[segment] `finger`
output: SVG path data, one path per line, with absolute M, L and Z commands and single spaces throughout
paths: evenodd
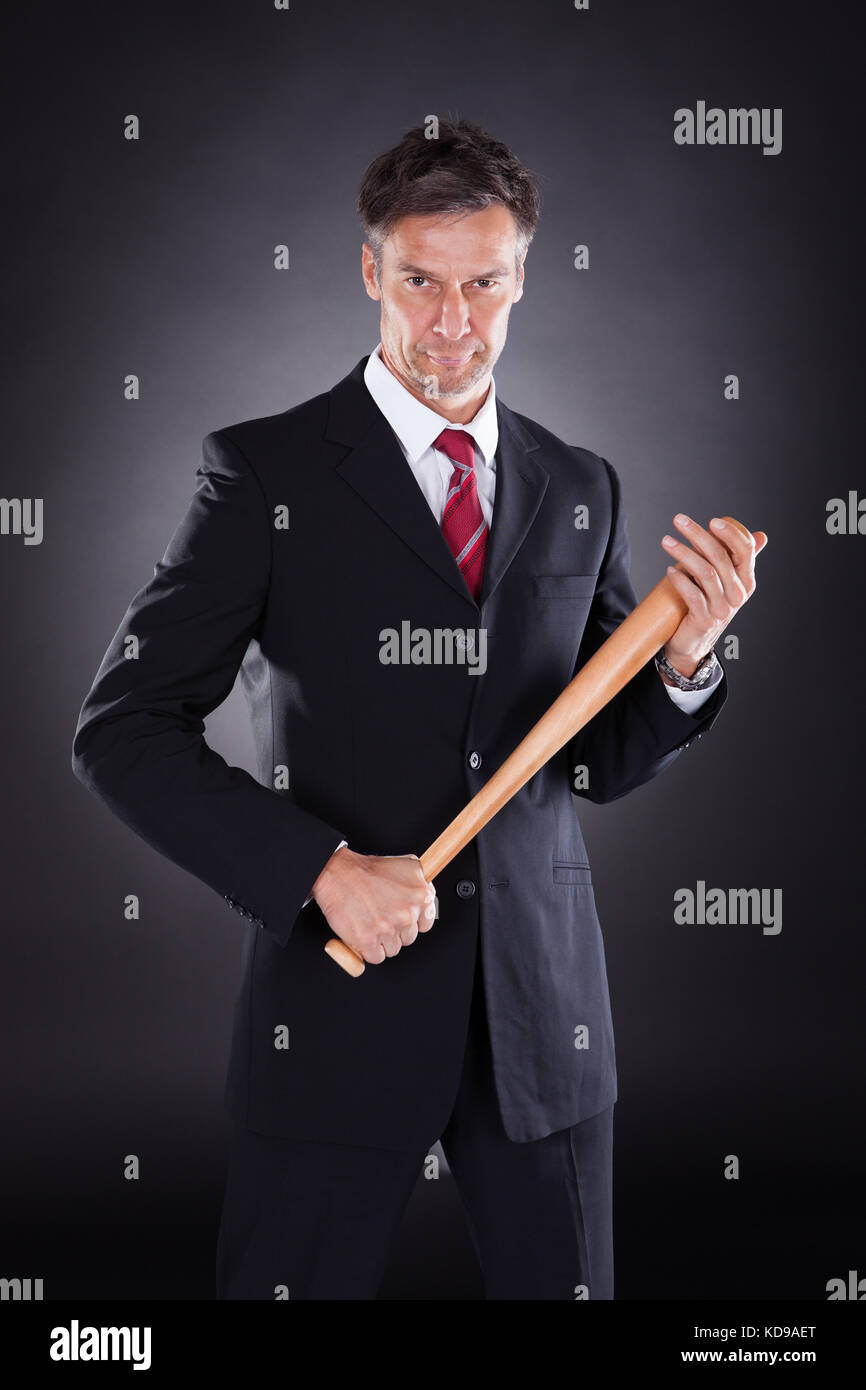
M 435 899 L 433 903 L 426 905 L 419 916 L 418 923 L 418 928 L 419 932 L 426 932 L 431 928 L 435 920 L 436 910 Z
M 667 572 L 667 577 L 680 594 L 686 603 L 691 617 L 702 627 L 707 627 L 711 625 L 712 619 L 708 611 L 706 596 L 701 588 L 683 571 L 670 568 Z
M 402 946 L 402 942 L 399 936 L 390 935 L 381 939 L 381 943 L 385 952 L 386 957 L 391 958 L 395 957 L 399 952 Z
M 727 617 L 729 608 L 719 576 L 711 564 L 691 548 L 667 535 L 662 543 L 672 560 L 678 561 L 681 568 L 676 572 L 680 574 L 685 573 L 704 596 L 705 610 L 714 611 L 714 616 Z
M 730 606 L 739 607 L 745 600 L 747 594 L 735 566 L 735 557 L 726 547 L 724 543 L 684 513 L 678 513 L 673 522 L 692 545 L 712 566 L 719 577 L 723 593 Z M 725 532 L 732 532 L 736 529 L 726 524 Z
M 414 943 L 417 938 L 418 932 L 418 925 L 417 922 L 400 930 L 400 939 L 403 946 L 408 946 Z
M 425 884 L 419 889 L 408 895 L 408 900 L 414 913 L 414 920 L 417 920 L 423 912 L 435 902 L 435 893 L 431 884 Z
M 766 537 L 760 547 L 757 542 L 757 535 L 765 536 L 765 533 L 743 535 L 738 528 L 733 526 L 720 517 L 713 517 L 709 523 L 713 531 L 726 546 L 732 554 L 736 571 L 748 593 L 752 585 L 755 557 L 758 551 L 766 542 Z
M 384 948 L 381 942 L 377 943 L 361 952 L 363 959 L 368 963 L 374 965 L 378 965 L 384 962 L 386 955 Z

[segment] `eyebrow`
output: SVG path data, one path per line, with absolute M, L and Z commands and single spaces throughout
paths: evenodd
M 407 262 L 399 262 L 396 268 L 397 272 L 423 276 L 434 281 L 438 278 L 423 268 Z M 489 270 L 481 272 L 470 278 L 474 279 L 485 278 L 501 278 L 509 273 L 511 267 L 505 266 L 497 266 Z

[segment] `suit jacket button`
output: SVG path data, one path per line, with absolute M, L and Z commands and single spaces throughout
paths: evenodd
M 456 893 L 462 898 L 468 899 L 475 894 L 476 888 L 474 881 L 464 879 L 459 881 L 456 886 Z
M 476 770 L 481 767 L 482 757 L 480 753 L 474 750 L 469 753 L 467 761 L 471 769 Z

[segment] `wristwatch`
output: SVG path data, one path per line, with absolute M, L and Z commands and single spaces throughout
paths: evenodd
M 657 670 L 673 682 L 675 686 L 684 691 L 691 691 L 699 689 L 705 685 L 719 665 L 714 649 L 703 657 L 691 677 L 686 677 L 672 666 L 664 655 L 663 646 L 656 654 L 654 659 Z

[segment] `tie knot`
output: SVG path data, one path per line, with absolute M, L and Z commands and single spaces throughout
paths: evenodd
M 443 451 L 455 462 L 466 468 L 472 469 L 474 464 L 474 449 L 472 437 L 465 430 L 445 428 L 434 441 L 434 447 Z

